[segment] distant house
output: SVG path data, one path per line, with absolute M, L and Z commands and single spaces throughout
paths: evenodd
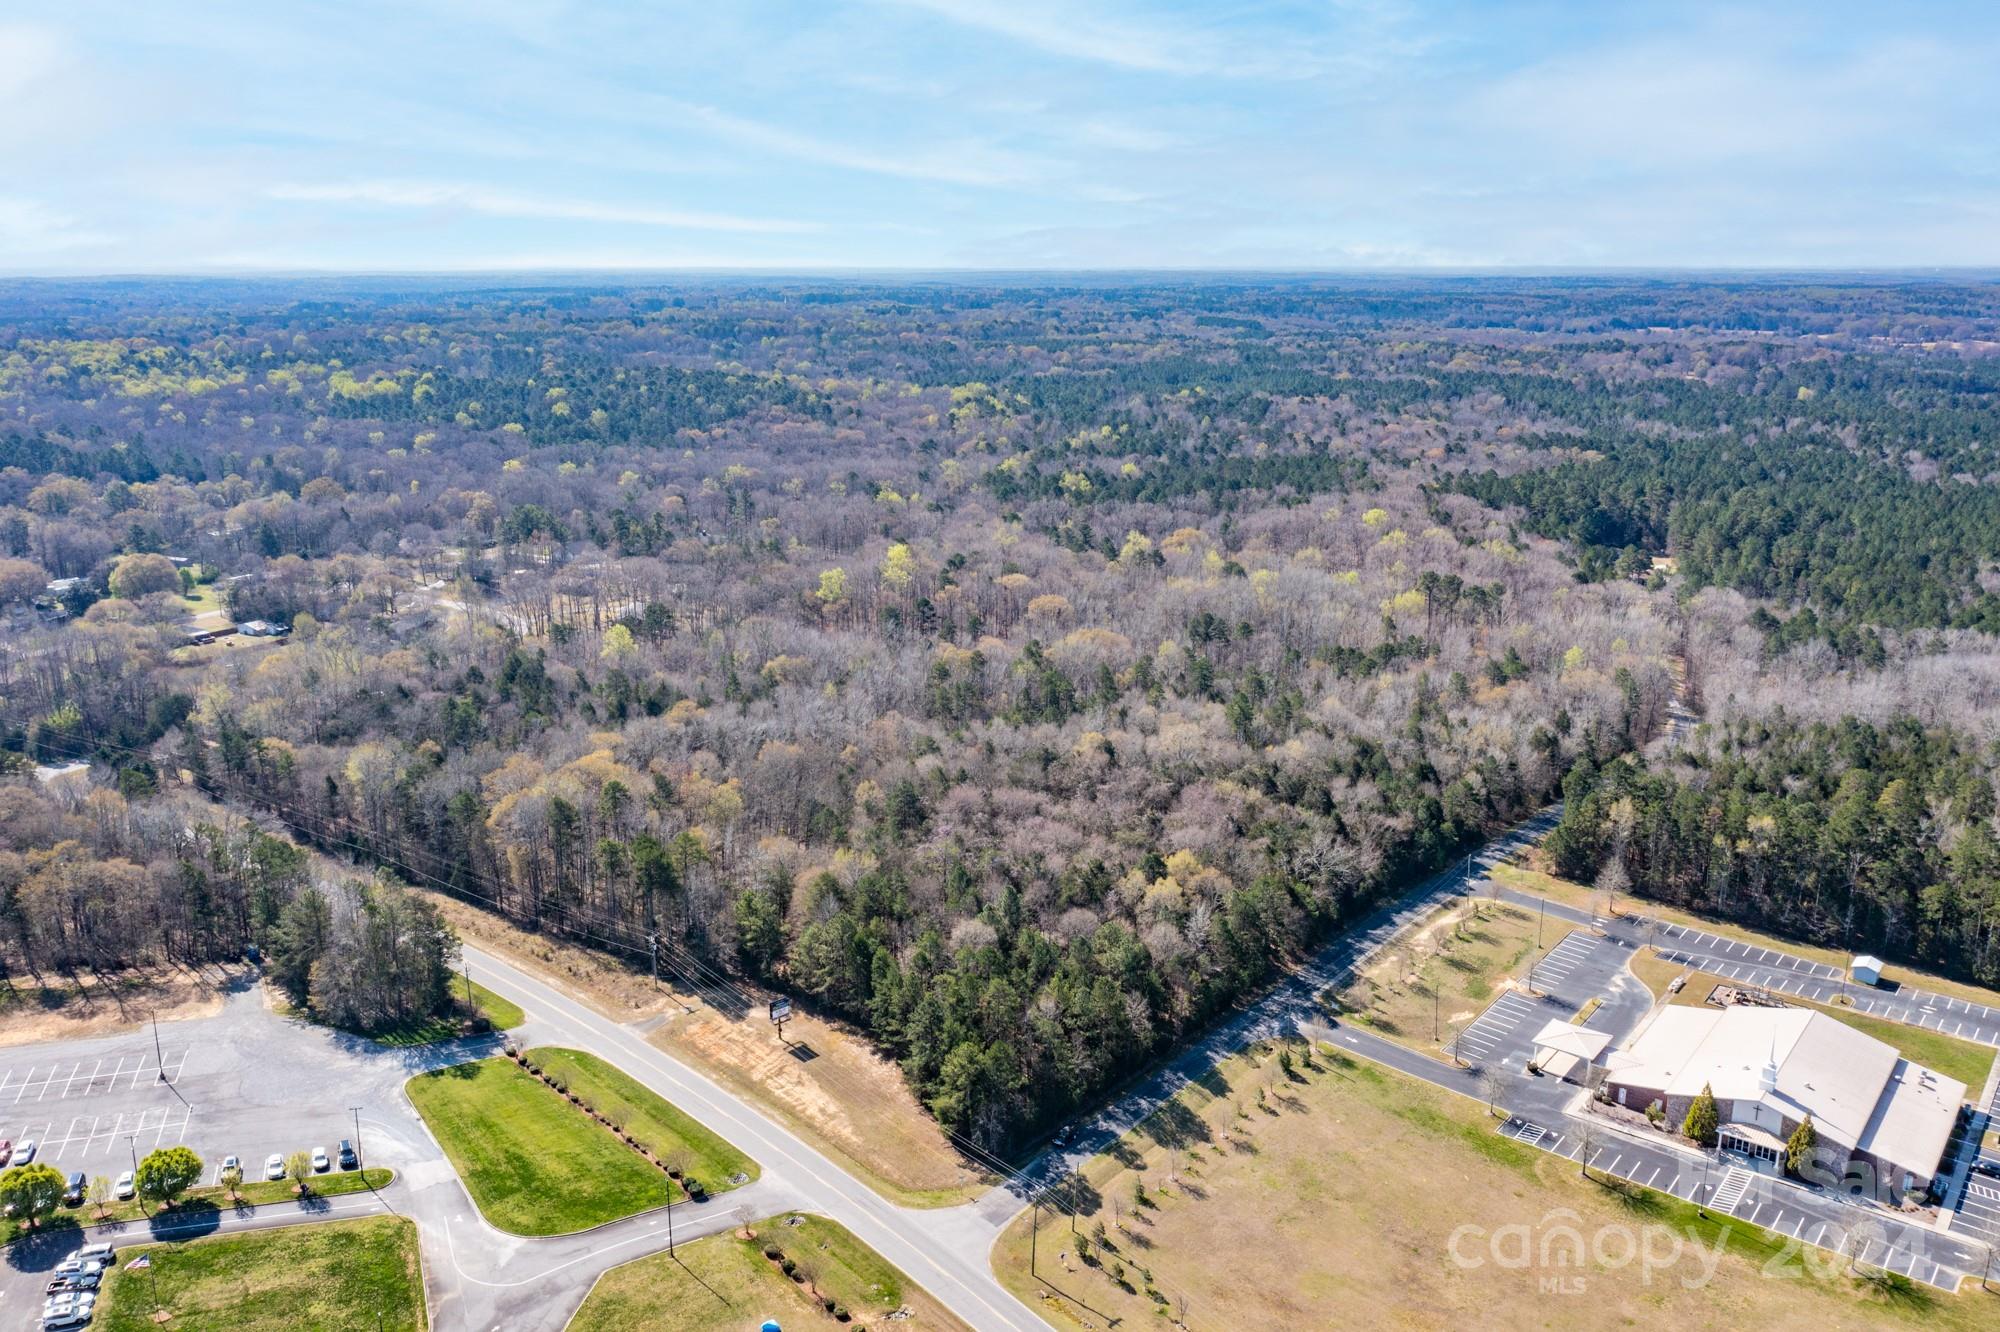
M 1886 1185 L 1911 1193 L 1929 1187 L 1951 1138 L 1966 1091 L 1966 1085 L 1901 1057 L 1896 1049 L 1832 1017 L 1804 1008 L 1736 1006 L 1719 1009 L 1672 1006 L 1662 1009 L 1629 1047 L 1610 1058 L 1605 1087 L 1613 1101 L 1639 1111 L 1658 1101 L 1669 1125 L 1680 1125 L 1704 1087 L 1711 1088 L 1720 1112 L 1719 1145 L 1738 1162 L 1765 1173 L 1781 1175 L 1789 1136 L 1809 1114 L 1818 1133 L 1817 1163 L 1838 1177 L 1858 1166 Z
M 45 591 L 48 595 L 59 597 L 65 596 L 82 587 L 85 579 L 79 577 L 52 580 L 46 584 Z
M 1882 961 L 1877 957 L 1867 954 L 1861 954 L 1853 957 L 1849 968 L 1854 982 L 1871 986 L 1879 985 L 1881 977 Z
M 54 765 L 37 765 L 34 770 L 36 779 L 46 785 L 84 780 L 89 770 L 90 764 L 84 761 L 74 761 L 66 764 Z
M 289 633 L 289 626 L 260 619 L 252 619 L 236 626 L 237 632 L 250 637 L 278 637 Z

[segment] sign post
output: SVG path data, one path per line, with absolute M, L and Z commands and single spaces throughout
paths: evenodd
M 779 1039 L 783 1044 L 783 1024 L 792 1017 L 792 1001 L 786 997 L 770 1000 L 768 1008 L 769 1019 L 777 1029 Z

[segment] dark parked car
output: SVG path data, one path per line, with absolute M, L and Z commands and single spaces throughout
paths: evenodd
M 79 1205 L 83 1202 L 88 1182 L 86 1173 L 80 1171 L 72 1173 L 68 1178 L 67 1186 L 63 1195 L 63 1202 L 72 1206 Z
M 341 1169 L 346 1170 L 352 1170 L 357 1168 L 359 1164 L 359 1157 L 351 1142 L 343 1139 L 339 1141 L 337 1152 L 338 1162 Z
M 1994 1177 L 2000 1177 L 2000 1161 L 1986 1160 L 1980 1160 L 1974 1164 L 1973 1169 L 1979 1173 Z

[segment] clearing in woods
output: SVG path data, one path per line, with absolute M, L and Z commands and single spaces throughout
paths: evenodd
M 1993 1327 L 2000 1300 L 1970 1280 L 1956 1297 L 1904 1282 L 1848 1275 L 1848 1261 L 1732 1219 L 1703 1218 L 1676 1198 L 1578 1172 L 1575 1163 L 1504 1138 L 1483 1105 L 1324 1048 L 1306 1065 L 1296 1043 L 1289 1075 L 1268 1045 L 1228 1060 L 1083 1169 L 1076 1220 L 1045 1206 L 1030 1277 L 1029 1213 L 1016 1218 L 992 1250 L 999 1278 L 1059 1329 L 1171 1327 L 1183 1313 L 1190 1329 L 1326 1327 L 1541 1329 L 1728 1327 L 1774 1332 L 1879 1332 L 1883 1327 L 1959 1331 Z M 1572 1233 L 1584 1246 L 1580 1265 L 1558 1266 L 1543 1256 L 1569 1257 Z M 1645 1244 L 1663 1260 L 1650 1268 L 1629 1256 Z
M 492 913 L 435 893 L 425 892 L 466 940 L 527 968 L 570 995 L 622 1023 L 658 1017 L 647 1039 L 736 1094 L 756 1103 L 892 1201 L 908 1206 L 951 1206 L 977 1196 L 997 1181 L 970 1168 L 915 1098 L 897 1066 L 848 1029 L 797 1010 L 780 1044 L 765 1012 L 770 994 L 744 982 L 749 1009 L 740 1015 L 720 1011 L 699 994 L 654 982 L 643 968 L 637 971 L 608 956 L 521 930 Z

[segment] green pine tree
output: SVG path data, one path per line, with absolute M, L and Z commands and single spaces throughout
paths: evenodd
M 1790 1136 L 1787 1143 L 1786 1162 L 1788 1171 L 1794 1175 L 1803 1177 L 1804 1170 L 1813 1163 L 1817 1144 L 1817 1132 L 1809 1113 Z
M 1705 1083 L 1701 1092 L 1691 1105 L 1683 1123 L 1683 1131 L 1685 1135 L 1703 1147 L 1713 1147 L 1716 1143 L 1719 1124 L 1719 1110 L 1710 1085 Z

